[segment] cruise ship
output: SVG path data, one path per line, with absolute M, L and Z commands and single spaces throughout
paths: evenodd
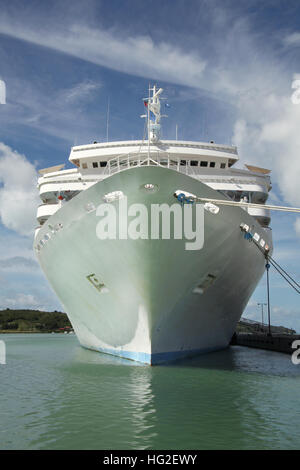
M 96 142 L 72 147 L 69 158 L 72 168 L 65 170 L 63 164 L 39 170 L 38 188 L 42 203 L 37 210 L 38 226 L 35 231 L 34 250 L 44 273 L 68 315 L 78 339 L 83 347 L 152 365 L 225 348 L 229 345 L 237 323 L 265 270 L 265 255 L 272 252 L 272 239 L 269 209 L 264 207 L 271 185 L 269 170 L 248 165 L 243 169 L 235 167 L 239 159 L 236 147 L 209 142 L 161 139 L 161 101 L 162 89 L 154 86 L 141 104 L 144 110 L 145 134 L 141 140 Z

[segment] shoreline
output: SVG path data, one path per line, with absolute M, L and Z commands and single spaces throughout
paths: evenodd
M 32 331 L 28 330 L 24 331 L 10 330 L 0 330 L 0 334 L 53 334 L 51 333 L 60 334 L 65 334 L 65 331 Z M 69 334 L 71 333 L 70 332 L 66 330 L 66 333 Z M 72 332 L 71 334 L 75 334 L 72 330 Z

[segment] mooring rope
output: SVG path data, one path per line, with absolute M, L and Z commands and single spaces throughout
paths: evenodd
M 289 274 L 288 274 L 286 270 L 284 270 L 276 260 L 267 253 L 265 251 L 257 242 L 254 238 L 252 233 L 246 231 L 245 236 L 247 235 L 247 238 L 254 242 L 255 246 L 263 253 L 266 259 L 268 265 L 269 262 L 276 270 L 288 283 L 299 295 L 300 293 L 300 286 L 298 282 Z
M 300 208 L 289 207 L 268 205 L 257 204 L 242 202 L 237 202 L 229 200 L 224 200 L 205 198 L 201 198 L 196 196 L 192 194 L 186 193 L 178 189 L 174 194 L 174 195 L 178 200 L 181 204 L 187 203 L 188 204 L 192 204 L 195 202 L 205 202 L 220 205 L 234 206 L 250 208 L 259 208 L 289 212 L 293 212 L 300 213 Z M 261 247 L 254 238 L 253 234 L 248 231 L 249 227 L 246 231 L 241 226 L 241 230 L 245 231 L 245 232 L 245 237 L 249 239 L 255 243 L 255 244 L 264 255 L 266 259 L 267 264 L 266 265 L 268 271 L 269 267 L 268 263 L 272 264 L 272 265 L 277 271 L 289 284 L 296 292 L 300 294 L 300 284 L 285 270 L 279 264 L 275 259 L 270 256 L 266 250 Z

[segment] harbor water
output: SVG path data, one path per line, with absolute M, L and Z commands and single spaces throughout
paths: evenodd
M 10 334 L 0 336 L 6 344 L 6 364 L 0 364 L 0 449 L 165 449 L 298 449 L 300 440 L 300 409 L 299 400 L 300 378 L 300 365 L 294 365 L 289 355 L 275 352 L 232 346 L 226 350 L 166 365 L 152 367 L 83 349 L 79 344 L 75 335 L 51 334 Z

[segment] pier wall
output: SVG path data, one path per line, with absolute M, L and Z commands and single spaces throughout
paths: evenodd
M 292 343 L 296 340 L 300 340 L 300 335 L 274 335 L 270 336 L 262 334 L 246 334 L 240 333 L 234 335 L 231 341 L 230 345 L 238 345 L 255 348 L 271 350 L 284 353 L 291 354 L 296 350 L 292 348 Z

